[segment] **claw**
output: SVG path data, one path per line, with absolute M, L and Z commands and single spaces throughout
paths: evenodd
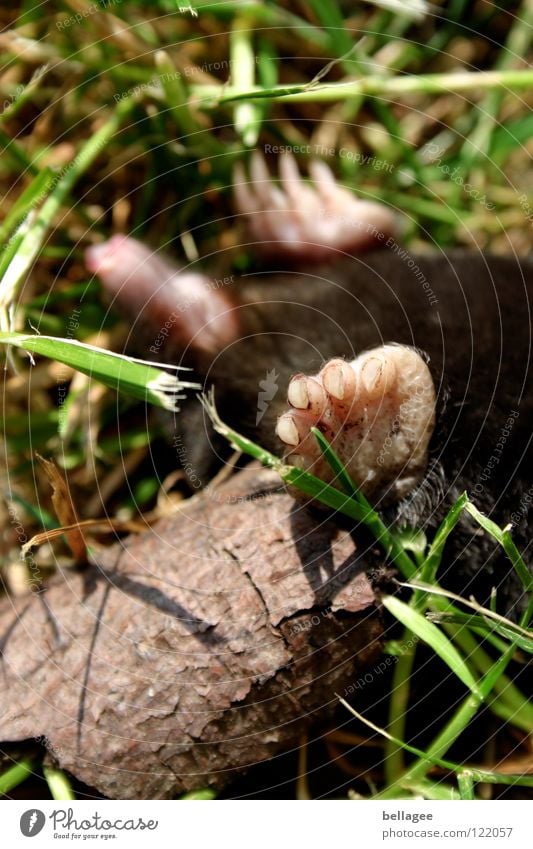
M 250 159 L 250 182 L 246 180 L 245 172 L 241 164 L 236 165 L 234 194 L 239 211 L 248 215 L 247 223 L 252 235 L 259 243 L 261 251 L 295 262 L 307 263 L 327 260 L 339 252 L 353 251 L 360 252 L 375 245 L 377 240 L 382 241 L 382 234 L 393 234 L 396 230 L 396 221 L 387 208 L 377 203 L 357 199 L 349 190 L 339 185 L 327 164 L 319 160 L 312 161 L 309 166 L 312 183 L 302 179 L 296 160 L 289 151 L 279 158 L 279 173 L 281 187 L 272 180 L 265 158 L 255 150 Z
M 292 407 L 278 419 L 277 434 L 288 448 L 287 461 L 303 468 L 312 468 L 313 473 L 327 481 L 331 480 L 332 472 L 322 456 L 310 429 L 317 425 L 334 447 L 355 483 L 367 494 L 390 500 L 404 495 L 419 482 L 426 468 L 428 446 L 435 420 L 435 389 L 426 363 L 416 350 L 407 346 L 388 344 L 363 353 L 350 363 L 340 359 L 330 360 L 316 376 L 295 375 L 289 384 L 288 401 Z
M 303 375 L 296 375 L 290 382 L 288 390 L 288 400 L 291 405 L 297 409 L 306 410 L 320 417 L 326 406 L 327 400 L 325 389 L 317 379 Z
M 337 182 L 333 173 L 327 164 L 321 160 L 312 160 L 309 165 L 309 171 L 314 183 L 317 185 L 319 191 L 329 186 L 336 190 L 339 188 Z
M 390 389 L 397 377 L 397 370 L 395 365 L 390 357 L 382 357 L 370 356 L 363 364 L 361 368 L 361 377 L 364 385 L 369 397 L 373 399 L 387 393 Z
M 245 172 L 242 163 L 236 163 L 234 170 L 234 184 L 233 188 L 236 204 L 238 209 L 241 214 L 251 214 L 259 211 L 259 206 L 254 194 L 251 190 L 246 178 Z
M 274 183 L 268 170 L 264 157 L 256 151 L 252 155 L 250 169 L 252 180 L 259 199 L 262 203 L 264 209 L 287 210 L 287 201 L 286 196 L 282 190 Z
M 349 405 L 352 403 L 356 390 L 356 378 L 354 369 L 350 364 L 342 360 L 331 360 L 324 368 L 321 373 L 323 384 L 326 390 L 336 401 L 343 402 Z
M 290 446 L 296 446 L 299 444 L 300 440 L 299 432 L 293 417 L 290 413 L 286 413 L 279 418 L 276 427 L 276 432 L 281 441 Z
M 279 165 L 279 171 L 280 177 L 283 187 L 290 198 L 295 202 L 301 195 L 302 189 L 304 186 L 296 161 L 292 153 L 288 152 L 280 156 Z

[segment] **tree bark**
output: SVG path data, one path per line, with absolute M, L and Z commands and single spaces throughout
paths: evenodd
M 0 739 L 7 742 L 43 737 L 52 756 L 61 767 L 110 798 L 170 798 L 183 791 L 206 786 L 220 788 L 255 763 L 297 744 L 304 726 L 325 717 L 336 707 L 335 692 L 349 684 L 380 655 L 381 627 L 379 609 L 353 537 L 324 515 L 316 516 L 279 488 L 276 474 L 250 466 L 218 489 L 198 496 L 185 510 L 156 523 L 150 530 L 99 550 L 87 570 L 57 574 L 42 593 L 1 600 L 0 617 L 3 687 L 0 697 Z

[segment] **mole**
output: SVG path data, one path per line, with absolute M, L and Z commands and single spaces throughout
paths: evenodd
M 217 279 L 194 265 L 179 268 L 162 254 L 121 234 L 86 250 L 87 267 L 101 279 L 114 304 L 132 320 L 132 338 L 147 340 L 143 354 L 191 367 L 206 389 L 213 385 L 221 419 L 265 447 L 324 478 L 331 476 L 309 428 L 317 425 L 337 451 L 354 480 L 374 505 L 397 522 L 433 530 L 463 490 L 480 509 L 501 525 L 512 523 L 515 540 L 527 561 L 528 518 L 533 501 L 531 337 L 532 258 L 463 249 L 444 251 L 431 247 L 416 254 L 401 244 L 396 217 L 384 205 L 359 199 L 339 184 L 323 161 L 309 164 L 311 180 L 303 179 L 291 154 L 282 154 L 279 163 L 280 181 L 274 181 L 263 158 L 257 152 L 251 159 L 249 180 L 243 166 L 236 167 L 234 195 L 247 232 L 246 250 L 256 259 L 257 272 Z M 444 563 L 444 584 L 484 602 L 495 586 L 502 613 L 520 609 L 522 591 L 510 565 L 491 538 L 463 516 Z M 199 403 L 194 399 L 177 417 L 188 462 L 205 477 L 219 448 Z

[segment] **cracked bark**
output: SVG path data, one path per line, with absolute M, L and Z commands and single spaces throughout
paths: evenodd
M 6 742 L 45 736 L 51 754 L 60 766 L 110 798 L 165 798 L 202 786 L 220 787 L 251 766 L 297 744 L 303 728 L 316 719 L 324 719 L 336 705 L 335 692 L 360 675 L 380 654 L 381 625 L 374 595 L 352 536 L 323 515 L 317 519 L 287 494 L 273 489 L 274 474 L 251 466 L 212 494 L 206 493 L 186 510 L 158 523 L 149 531 L 101 550 L 88 570 L 54 576 L 44 594 L 17 599 L 3 598 L 0 607 L 0 641 L 4 687 L 0 696 L 0 739 Z

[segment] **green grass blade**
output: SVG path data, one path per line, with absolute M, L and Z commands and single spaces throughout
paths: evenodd
M 336 479 L 343 488 L 359 505 L 363 512 L 363 520 L 376 539 L 385 549 L 387 556 L 391 557 L 403 574 L 412 576 L 416 571 L 415 565 L 403 547 L 385 525 L 378 514 L 372 507 L 362 492 L 357 488 L 337 454 L 323 435 L 317 428 L 313 427 L 311 431 L 314 435 L 325 458 L 333 470 Z
M 200 400 L 216 431 L 225 437 L 237 449 L 276 470 L 287 484 L 294 486 L 313 499 L 367 526 L 404 575 L 411 578 L 417 569 L 409 556 L 402 548 L 363 495 L 357 489 L 335 453 L 319 431 L 312 429 L 329 461 L 334 464 L 334 469 L 349 491 L 347 495 L 313 475 L 297 468 L 286 464 L 280 459 L 226 425 L 219 417 L 214 401 L 214 394 L 212 390 L 208 395 L 201 396 Z
M 192 135 L 199 131 L 199 127 L 191 112 L 188 100 L 188 94 L 180 74 L 176 69 L 167 53 L 163 50 L 158 50 L 155 55 L 155 63 L 159 73 L 159 79 L 167 105 L 173 117 L 177 127 L 186 135 Z
M 505 641 L 512 642 L 519 648 L 528 653 L 533 655 L 533 638 L 529 638 L 521 635 L 512 627 L 512 623 L 509 623 L 509 628 L 505 625 L 489 621 L 480 615 L 463 613 L 454 613 L 437 612 L 428 614 L 429 621 L 441 624 L 456 624 L 481 634 L 486 637 L 497 634 Z M 508 647 L 502 641 L 499 645 L 502 650 Z
M 8 214 L 0 226 L 0 240 L 5 239 L 9 233 L 31 209 L 36 207 L 45 196 L 52 183 L 54 176 L 53 170 L 47 167 L 42 169 L 32 182 L 23 191 L 11 208 Z
M 206 788 L 188 792 L 181 796 L 179 800 L 188 800 L 186 801 L 195 800 L 211 800 L 216 799 L 216 792 L 210 788 Z
M 350 713 L 368 727 L 385 738 L 392 739 L 396 744 L 412 754 L 427 762 L 427 767 L 436 766 L 455 772 L 456 774 L 465 772 L 464 764 L 459 764 L 442 758 L 433 756 L 399 739 L 393 737 L 384 729 L 376 725 L 359 713 L 347 702 L 341 697 L 336 694 L 339 701 Z M 526 787 L 533 787 L 533 776 L 525 775 L 500 773 L 475 767 L 469 765 L 468 770 L 471 775 L 473 781 L 493 784 L 512 785 L 518 785 Z M 410 779 L 406 778 L 405 782 L 400 779 L 401 786 L 408 786 Z M 384 798 L 386 794 L 377 794 L 374 798 Z
M 251 32 L 247 18 L 236 18 L 230 37 L 231 82 L 234 87 L 248 90 L 254 86 L 255 80 L 256 58 L 252 43 Z M 256 145 L 261 126 L 262 109 L 259 104 L 251 102 L 238 102 L 233 109 L 235 130 L 247 148 Z
M 4 122 L 12 119 L 32 97 L 34 93 L 38 88 L 48 69 L 48 65 L 43 65 L 34 72 L 28 84 L 23 87 L 16 95 L 9 106 L 0 113 L 0 121 Z
M 474 784 L 473 773 L 469 770 L 465 770 L 457 774 L 457 781 L 461 800 L 475 800 Z
M 15 255 L 4 273 L 8 280 L 8 286 L 13 301 L 16 297 L 19 287 L 26 277 L 43 244 L 50 226 L 78 179 L 89 167 L 113 137 L 135 104 L 135 97 L 128 97 L 118 103 L 110 119 L 86 141 L 70 165 L 64 168 L 62 172 L 56 176 L 56 182 L 49 195 L 45 200 L 24 236 Z
M 533 577 L 530 573 L 513 541 L 509 532 L 508 528 L 501 529 L 496 523 L 486 517 L 476 508 L 472 502 L 468 502 L 466 506 L 467 511 L 485 531 L 491 535 L 503 548 L 512 564 L 514 569 L 520 580 L 525 591 L 530 593 L 533 589 Z
M 512 91 L 527 91 L 533 87 L 533 70 L 525 70 L 460 72 L 397 76 L 370 76 L 347 82 L 309 86 L 307 83 L 275 86 L 270 88 L 252 87 L 245 92 L 232 86 L 212 85 L 197 85 L 190 87 L 193 93 L 205 107 L 211 109 L 214 104 L 222 105 L 244 100 L 268 99 L 274 101 L 289 99 L 293 102 L 340 102 L 362 95 L 380 97 L 394 97 L 418 93 L 442 95 L 448 92 L 460 93 L 480 89 L 490 89 L 498 87 Z
M 12 160 L 17 172 L 20 170 L 24 173 L 38 174 L 39 170 L 37 166 L 33 161 L 29 159 L 26 153 L 20 145 L 16 142 L 14 138 L 6 133 L 0 127 L 0 144 L 4 145 L 1 152 L 3 157 L 8 157 Z
M 66 775 L 62 770 L 46 766 L 43 766 L 43 773 L 53 799 L 58 800 L 63 800 L 67 801 L 77 799 L 73 790 L 70 782 Z
M 404 784 L 405 789 L 410 791 L 415 796 L 434 801 L 456 801 L 460 799 L 459 793 L 452 787 L 440 781 L 436 782 L 425 780 L 427 781 L 411 782 Z
M 344 55 L 352 49 L 353 43 L 349 33 L 345 28 L 344 17 L 335 0 L 328 0 L 328 3 L 323 0 L 309 0 L 309 5 L 313 10 L 317 18 L 328 35 L 330 43 L 330 51 L 340 57 Z
M 407 628 L 417 635 L 421 640 L 430 646 L 449 668 L 470 690 L 473 694 L 479 697 L 480 693 L 479 687 L 470 670 L 455 647 L 436 625 L 429 621 L 420 613 L 394 596 L 386 596 L 381 600 L 387 610 Z
M 8 793 L 14 788 L 20 784 L 33 773 L 35 767 L 35 763 L 31 758 L 26 758 L 20 760 L 7 770 L 0 775 L 0 795 L 4 795 Z
M 180 380 L 162 369 L 135 359 L 108 351 L 70 339 L 63 339 L 45 336 L 37 336 L 14 333 L 0 332 L 0 343 L 17 346 L 31 353 L 36 353 L 67 365 L 97 380 L 113 389 L 163 408 L 175 411 L 179 409 L 177 402 L 185 396 L 179 393 L 184 389 L 201 389 L 199 384 Z M 175 366 L 166 366 L 174 370 Z
M 353 499 L 309 473 L 290 465 L 285 464 L 281 459 L 231 428 L 221 420 L 216 409 L 213 389 L 206 395 L 200 396 L 200 400 L 216 431 L 226 438 L 234 448 L 260 461 L 263 465 L 275 469 L 285 483 L 296 487 L 311 498 L 319 501 L 329 507 L 360 522 L 364 521 L 365 517 L 364 510 Z
M 458 522 L 462 513 L 465 508 L 468 501 L 467 493 L 463 493 L 457 500 L 450 510 L 437 530 L 431 545 L 426 559 L 422 567 L 422 579 L 428 583 L 435 582 L 437 571 L 440 565 L 446 541 Z

